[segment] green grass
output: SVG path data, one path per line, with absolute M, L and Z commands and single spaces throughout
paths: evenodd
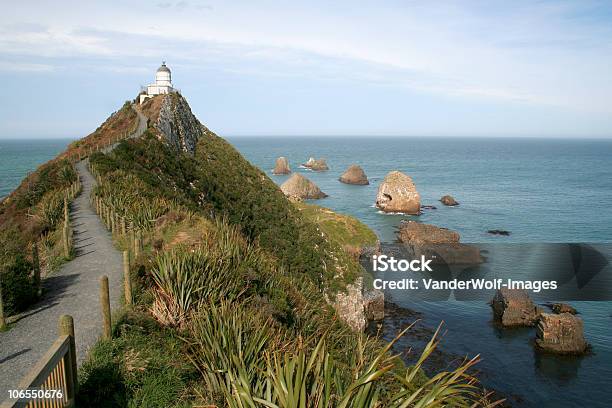
M 325 234 L 333 241 L 343 246 L 347 246 L 357 248 L 373 247 L 377 244 L 378 238 L 376 234 L 368 227 L 356 218 L 342 214 L 336 213 L 329 209 L 312 204 L 301 202 L 296 202 L 295 205 L 307 219 L 319 225 Z
M 146 313 L 132 310 L 124 313 L 114 325 L 114 337 L 112 341 L 99 341 L 91 351 L 88 358 L 79 371 L 79 387 L 78 406 L 97 407 L 190 407 L 189 401 L 194 398 L 189 392 L 189 384 L 197 378 L 197 374 L 184 352 L 184 344 L 176 330 L 162 327 Z

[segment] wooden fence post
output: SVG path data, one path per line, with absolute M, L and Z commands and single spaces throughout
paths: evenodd
M 107 229 L 110 229 L 110 210 L 106 204 L 104 204 L 104 208 L 105 222 Z
M 73 401 L 78 391 L 77 363 L 76 356 L 76 350 L 74 326 L 73 318 L 69 315 L 62 315 L 59 320 L 59 336 L 66 335 L 70 337 L 70 350 L 64 357 L 64 366 L 66 375 L 67 399 Z
M 6 319 L 4 313 L 4 309 L 2 297 L 1 283 L 2 279 L 2 275 L 0 272 L 0 330 L 3 330 L 6 326 Z
M 34 283 L 37 290 L 37 295 L 39 298 L 42 294 L 41 276 L 40 265 L 40 261 L 37 242 L 34 242 L 32 249 L 32 257 L 34 269 Z
M 62 235 L 64 246 L 64 254 L 65 258 L 69 258 L 70 256 L 70 244 L 69 227 L 68 222 L 65 222 L 63 229 L 63 235 Z
M 123 251 L 123 263 L 124 281 L 124 285 L 125 297 L 126 305 L 132 305 L 132 291 L 130 273 L 129 251 Z
M 108 277 L 105 275 L 100 278 L 100 300 L 103 319 L 103 337 L 108 340 L 110 340 L 112 336 L 111 327 L 111 313 L 109 293 L 109 282 Z
M 140 254 L 140 240 L 139 231 L 134 231 L 134 255 L 137 259 Z
M 68 200 L 66 196 L 64 198 L 64 217 L 65 223 L 68 219 L 69 221 L 69 219 Z

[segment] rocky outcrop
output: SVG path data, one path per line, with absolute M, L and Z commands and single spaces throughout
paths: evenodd
M 495 296 L 491 302 L 495 319 L 503 325 L 507 327 L 518 326 L 535 326 L 542 311 L 532 301 L 529 297 L 526 291 L 518 289 L 510 289 L 502 288 L 496 292 Z
M 379 290 L 371 290 L 366 292 L 363 296 L 364 308 L 365 314 L 367 321 L 379 321 L 384 319 L 384 293 Z
M 339 181 L 347 184 L 362 185 L 368 185 L 369 182 L 365 173 L 361 167 L 353 164 L 340 176 Z
M 280 157 L 276 159 L 275 166 L 272 172 L 273 174 L 278 175 L 290 174 L 291 172 L 288 162 L 287 158 L 285 157 Z
M 375 205 L 384 212 L 398 212 L 416 215 L 420 214 L 420 196 L 416 189 L 415 185 L 410 177 L 398 171 L 391 171 L 385 178 L 379 187 Z
M 334 306 L 341 320 L 348 324 L 353 331 L 362 332 L 364 331 L 367 323 L 363 301 L 362 288 L 362 278 L 358 278 L 355 283 L 347 285 L 346 291 L 337 293 Z
M 583 330 L 583 323 L 580 318 L 569 313 L 554 314 L 542 313 L 537 328 L 535 344 L 538 350 L 559 354 L 582 354 L 587 351 L 588 345 L 584 337 Z
M 398 238 L 401 242 L 414 245 L 435 244 L 445 244 L 458 243 L 460 240 L 460 234 L 454 231 L 428 224 L 421 223 L 414 221 L 405 221 L 400 224 L 398 234 Z
M 193 154 L 198 140 L 202 136 L 209 131 L 205 126 L 201 124 L 193 114 L 186 100 L 179 93 L 164 95 L 157 120 L 153 125 L 158 132 L 168 144 L 178 150 Z
M 337 293 L 333 305 L 341 320 L 348 324 L 351 329 L 358 332 L 363 332 L 367 325 L 368 321 L 380 320 L 384 318 L 384 294 L 378 290 L 367 291 L 364 295 L 363 286 L 363 278 L 359 277 L 354 283 L 347 285 L 346 291 Z
M 454 231 L 428 224 L 421 223 L 413 221 L 405 221 L 400 224 L 398 232 L 398 240 L 411 248 L 415 257 L 424 256 L 435 264 L 477 264 L 481 262 L 480 251 L 478 247 L 459 243 L 460 239 L 459 233 Z
M 310 169 L 314 171 L 324 171 L 329 170 L 329 168 L 324 158 L 319 159 L 315 159 L 311 157 L 310 157 L 308 161 L 306 163 L 302 164 L 302 167 Z
M 460 204 L 451 196 L 449 195 L 444 195 L 439 201 L 446 206 L 456 206 Z
M 552 311 L 557 314 L 568 313 L 573 314 L 577 314 L 577 310 L 575 308 L 568 304 L 562 303 L 553 303 L 551 306 Z
M 315 183 L 298 173 L 294 173 L 291 177 L 280 186 L 281 189 L 286 196 L 301 199 L 318 199 L 327 197 L 327 194 L 323 193 Z

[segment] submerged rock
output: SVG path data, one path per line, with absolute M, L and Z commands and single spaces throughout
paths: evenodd
M 510 234 L 510 232 L 505 230 L 495 229 L 491 230 L 488 230 L 487 233 L 494 235 L 509 236 Z
M 384 212 L 399 212 L 416 215 L 420 214 L 420 196 L 411 177 L 398 171 L 390 171 L 387 175 L 379 187 L 375 205 Z
M 327 197 L 327 194 L 323 193 L 316 184 L 300 174 L 294 173 L 291 177 L 280 186 L 281 189 L 285 195 L 291 197 L 299 199 L 318 199 Z
M 278 175 L 290 174 L 291 172 L 288 162 L 287 158 L 285 157 L 280 157 L 276 159 L 275 166 L 272 172 L 273 174 Z
M 535 343 L 537 348 L 544 351 L 560 354 L 582 354 L 587 351 L 588 345 L 584 337 L 583 330 L 583 323 L 580 318 L 569 313 L 554 314 L 542 313 L 538 323 Z
M 491 303 L 493 310 L 495 319 L 500 322 L 503 326 L 509 327 L 514 326 L 534 326 L 542 312 L 532 301 L 526 291 L 519 289 L 510 289 L 502 288 L 497 291 Z
M 368 185 L 369 182 L 365 173 L 361 167 L 357 165 L 352 165 L 340 176 L 339 181 L 347 184 L 362 185 Z
M 436 206 L 432 205 L 421 205 L 421 209 L 424 210 L 436 210 L 437 208 Z
M 315 159 L 311 156 L 308 161 L 302 165 L 304 167 L 310 169 L 314 171 L 324 171 L 329 169 L 326 162 L 323 158 L 319 159 Z
M 460 204 L 452 197 L 453 196 L 448 195 L 444 195 L 439 201 L 443 204 L 447 206 L 456 206 Z

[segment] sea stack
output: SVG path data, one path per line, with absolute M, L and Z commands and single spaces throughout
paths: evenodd
M 542 313 L 538 323 L 535 342 L 537 349 L 547 352 L 559 354 L 582 354 L 587 351 L 588 345 L 584 337 L 582 320 L 578 317 L 569 313 L 554 314 Z
M 502 288 L 497 291 L 491 303 L 493 310 L 495 319 L 500 322 L 503 326 L 509 327 L 516 326 L 535 326 L 542 311 L 533 303 L 526 291 L 519 289 L 510 289 Z
M 280 187 L 284 194 L 289 197 L 301 199 L 318 199 L 327 197 L 327 194 L 323 193 L 314 183 L 305 177 L 298 173 L 294 173 L 288 180 L 283 183 Z
M 420 195 L 418 193 L 411 177 L 398 171 L 390 171 L 387 175 L 379 187 L 375 205 L 384 212 L 398 212 L 415 215 L 420 214 Z
M 368 185 L 369 182 L 365 173 L 361 167 L 357 165 L 353 164 L 340 176 L 339 181 L 347 184 L 360 185 Z
M 285 157 L 280 157 L 276 159 L 275 166 L 272 172 L 273 174 L 278 175 L 290 174 L 291 172 L 288 162 L 287 158 Z
M 304 167 L 310 169 L 314 171 L 325 171 L 329 169 L 329 168 L 324 158 L 319 159 L 315 159 L 311 156 L 308 161 L 302 165 Z
M 444 195 L 439 201 L 446 206 L 456 206 L 460 204 L 451 196 L 449 195 Z

